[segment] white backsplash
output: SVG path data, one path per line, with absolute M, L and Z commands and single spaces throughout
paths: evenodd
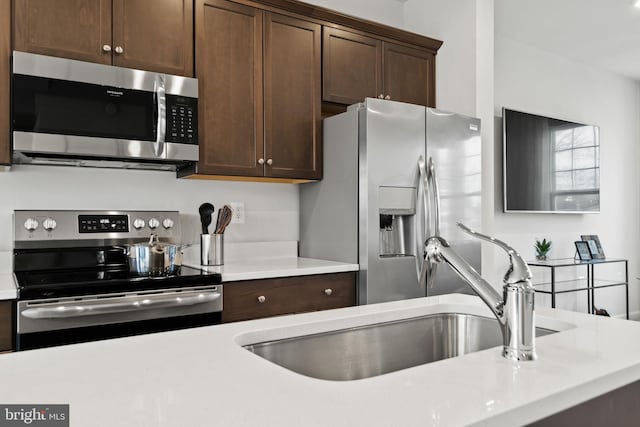
M 297 185 L 185 179 L 176 179 L 174 173 L 168 172 L 69 167 L 18 165 L 13 167 L 10 172 L 0 172 L 0 252 L 12 250 L 12 212 L 19 209 L 136 210 L 178 210 L 182 213 L 183 243 L 199 243 L 200 225 L 197 208 L 205 201 L 213 203 L 216 208 L 231 202 L 243 202 L 245 206 L 245 224 L 230 224 L 225 233 L 226 242 L 298 241 L 299 199 Z

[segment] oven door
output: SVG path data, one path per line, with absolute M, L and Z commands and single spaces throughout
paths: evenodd
M 127 294 L 112 294 L 63 298 L 52 300 L 41 300 L 19 301 L 17 305 L 17 349 L 21 350 L 118 337 L 219 323 L 222 309 L 222 285 L 139 292 Z

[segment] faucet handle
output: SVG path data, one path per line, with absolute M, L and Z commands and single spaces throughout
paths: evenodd
M 502 241 L 493 237 L 472 230 L 463 224 L 461 223 L 457 223 L 458 227 L 471 236 L 487 241 L 496 245 L 503 249 L 509 256 L 510 260 L 510 266 L 504 277 L 504 282 L 507 284 L 514 284 L 523 282 L 527 282 L 531 279 L 532 275 L 527 263 L 517 251 L 509 245 Z

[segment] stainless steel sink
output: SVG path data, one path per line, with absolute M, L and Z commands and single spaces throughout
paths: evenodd
M 329 332 L 253 344 L 244 346 L 248 350 L 270 361 L 297 373 L 311 377 L 328 380 L 353 380 L 371 377 L 407 368 L 498 346 L 502 344 L 502 337 L 497 321 L 492 318 L 463 314 L 444 313 Z M 547 329 L 537 328 L 536 335 L 540 336 L 555 332 Z

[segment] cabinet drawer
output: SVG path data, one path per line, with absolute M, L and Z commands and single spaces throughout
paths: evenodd
M 13 301 L 0 301 L 0 352 L 10 351 L 13 350 Z
M 228 322 L 261 318 L 266 317 L 350 306 L 355 304 L 355 273 L 338 273 L 330 274 L 269 279 L 225 283 L 224 306 L 222 317 L 223 322 Z

